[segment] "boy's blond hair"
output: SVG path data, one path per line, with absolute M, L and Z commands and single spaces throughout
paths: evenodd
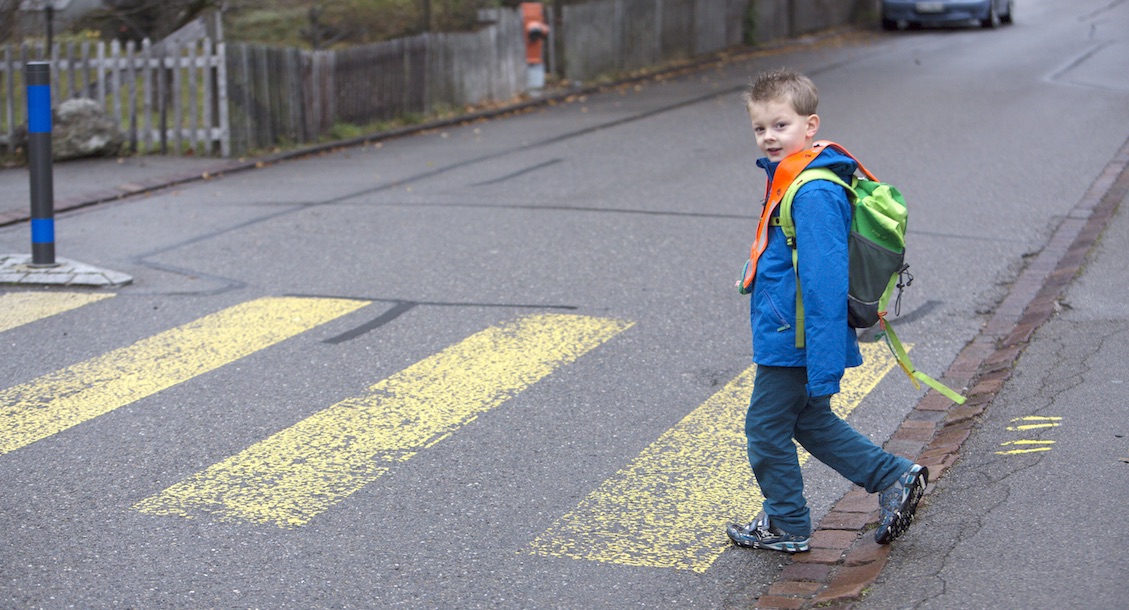
M 781 68 L 760 74 L 741 97 L 747 109 L 754 103 L 759 103 L 772 101 L 790 103 L 797 114 L 805 116 L 816 114 L 818 103 L 818 92 L 816 86 L 808 77 L 794 71 Z

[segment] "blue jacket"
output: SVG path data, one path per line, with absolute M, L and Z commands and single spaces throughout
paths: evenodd
M 751 319 L 754 363 L 768 366 L 806 367 L 808 376 L 807 390 L 811 397 L 838 393 L 845 368 L 861 365 L 862 360 L 855 332 L 847 323 L 848 261 L 847 239 L 851 220 L 851 205 L 842 187 L 822 179 L 804 184 L 795 195 L 792 206 L 805 317 L 805 348 L 795 347 L 796 283 L 791 251 L 779 226 L 770 227 L 767 245 L 758 262 L 751 300 Z M 851 158 L 829 147 L 812 160 L 808 167 L 826 167 L 848 182 L 857 165 Z M 778 164 L 762 157 L 756 164 L 767 171 L 770 182 Z

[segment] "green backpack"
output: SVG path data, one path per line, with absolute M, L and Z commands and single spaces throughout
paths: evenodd
M 966 400 L 954 391 L 914 368 L 886 316 L 887 305 L 895 294 L 895 316 L 899 310 L 902 291 L 911 284 L 913 279 L 905 262 L 905 236 L 908 213 L 904 198 L 894 186 L 873 179 L 860 179 L 853 175 L 849 185 L 832 171 L 825 168 L 810 168 L 802 171 L 789 186 L 780 204 L 779 216 L 772 221 L 780 226 L 792 251 L 793 268 L 796 274 L 796 347 L 804 348 L 804 314 L 797 263 L 798 259 L 795 228 L 791 210 L 793 199 L 801 186 L 813 180 L 826 180 L 844 187 L 853 207 L 848 244 L 849 263 L 848 324 L 853 328 L 868 328 L 880 323 L 885 340 L 899 364 L 917 388 L 921 381 L 960 405 Z M 868 178 L 874 177 L 862 168 Z

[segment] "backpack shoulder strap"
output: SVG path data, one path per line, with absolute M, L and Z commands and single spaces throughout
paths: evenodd
M 794 198 L 802 186 L 814 180 L 826 180 L 837 184 L 846 190 L 848 197 L 853 204 L 857 197 L 853 187 L 854 179 L 850 185 L 832 171 L 826 168 L 811 168 L 805 170 L 798 175 L 787 188 L 780 203 L 779 225 L 790 238 L 795 238 L 795 229 L 791 209 Z M 794 243 L 788 244 L 794 247 Z
M 804 348 L 805 344 L 804 331 L 804 312 L 802 300 L 802 294 L 798 269 L 798 254 L 795 238 L 796 233 L 792 210 L 792 203 L 800 187 L 813 180 L 826 180 L 842 186 L 853 204 L 857 197 L 853 185 L 849 185 L 831 170 L 824 168 L 807 168 L 797 176 L 788 187 L 780 203 L 779 210 L 778 223 L 792 252 L 792 264 L 795 275 L 796 291 L 796 323 L 795 327 L 796 335 L 795 344 L 797 348 Z

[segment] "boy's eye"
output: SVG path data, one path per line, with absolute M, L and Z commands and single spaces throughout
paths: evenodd
M 781 122 L 783 123 L 778 123 L 774 126 L 778 129 L 782 129 L 786 128 L 788 124 Z

